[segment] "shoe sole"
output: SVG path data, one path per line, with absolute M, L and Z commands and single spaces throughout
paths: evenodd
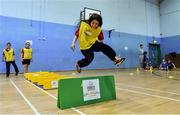
M 124 62 L 125 60 L 125 58 L 121 58 L 119 63 L 115 64 L 118 66 Z

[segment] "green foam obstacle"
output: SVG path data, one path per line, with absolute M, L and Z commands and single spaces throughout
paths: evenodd
M 62 79 L 58 81 L 58 97 L 57 104 L 58 108 L 63 109 L 85 105 L 101 102 L 109 100 L 114 100 L 116 99 L 116 95 L 115 86 L 114 76 L 110 75 L 111 76 L 102 76 L 90 77 L 74 78 L 66 79 Z

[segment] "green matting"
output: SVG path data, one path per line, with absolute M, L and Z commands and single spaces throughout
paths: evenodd
M 63 109 L 85 105 L 91 104 L 99 102 L 101 102 L 109 100 L 115 100 L 116 98 L 115 83 L 114 76 L 112 75 L 107 75 L 109 76 L 104 76 L 86 77 L 78 78 L 62 79 L 58 81 L 58 97 L 57 104 L 58 108 Z M 83 91 L 83 87 L 82 84 L 83 80 L 92 80 L 94 79 L 99 79 L 99 80 L 100 98 L 92 100 L 84 101 Z

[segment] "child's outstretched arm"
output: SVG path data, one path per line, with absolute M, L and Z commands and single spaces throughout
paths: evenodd
M 21 61 L 23 61 L 24 50 L 22 48 L 21 53 Z
M 78 28 L 75 33 L 75 35 L 72 42 L 71 47 L 71 48 L 74 52 L 75 48 L 75 45 L 77 40 L 79 36 L 79 28 Z
M 72 42 L 71 47 L 71 48 L 74 52 L 75 49 L 75 45 L 78 38 L 76 35 L 75 35 Z
M 3 51 L 2 59 L 3 63 L 5 60 L 5 56 Z

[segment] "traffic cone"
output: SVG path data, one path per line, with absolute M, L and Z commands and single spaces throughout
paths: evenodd
M 150 70 L 150 73 L 153 73 L 153 67 L 151 65 L 149 72 Z
M 136 72 L 139 73 L 139 68 L 137 68 Z

